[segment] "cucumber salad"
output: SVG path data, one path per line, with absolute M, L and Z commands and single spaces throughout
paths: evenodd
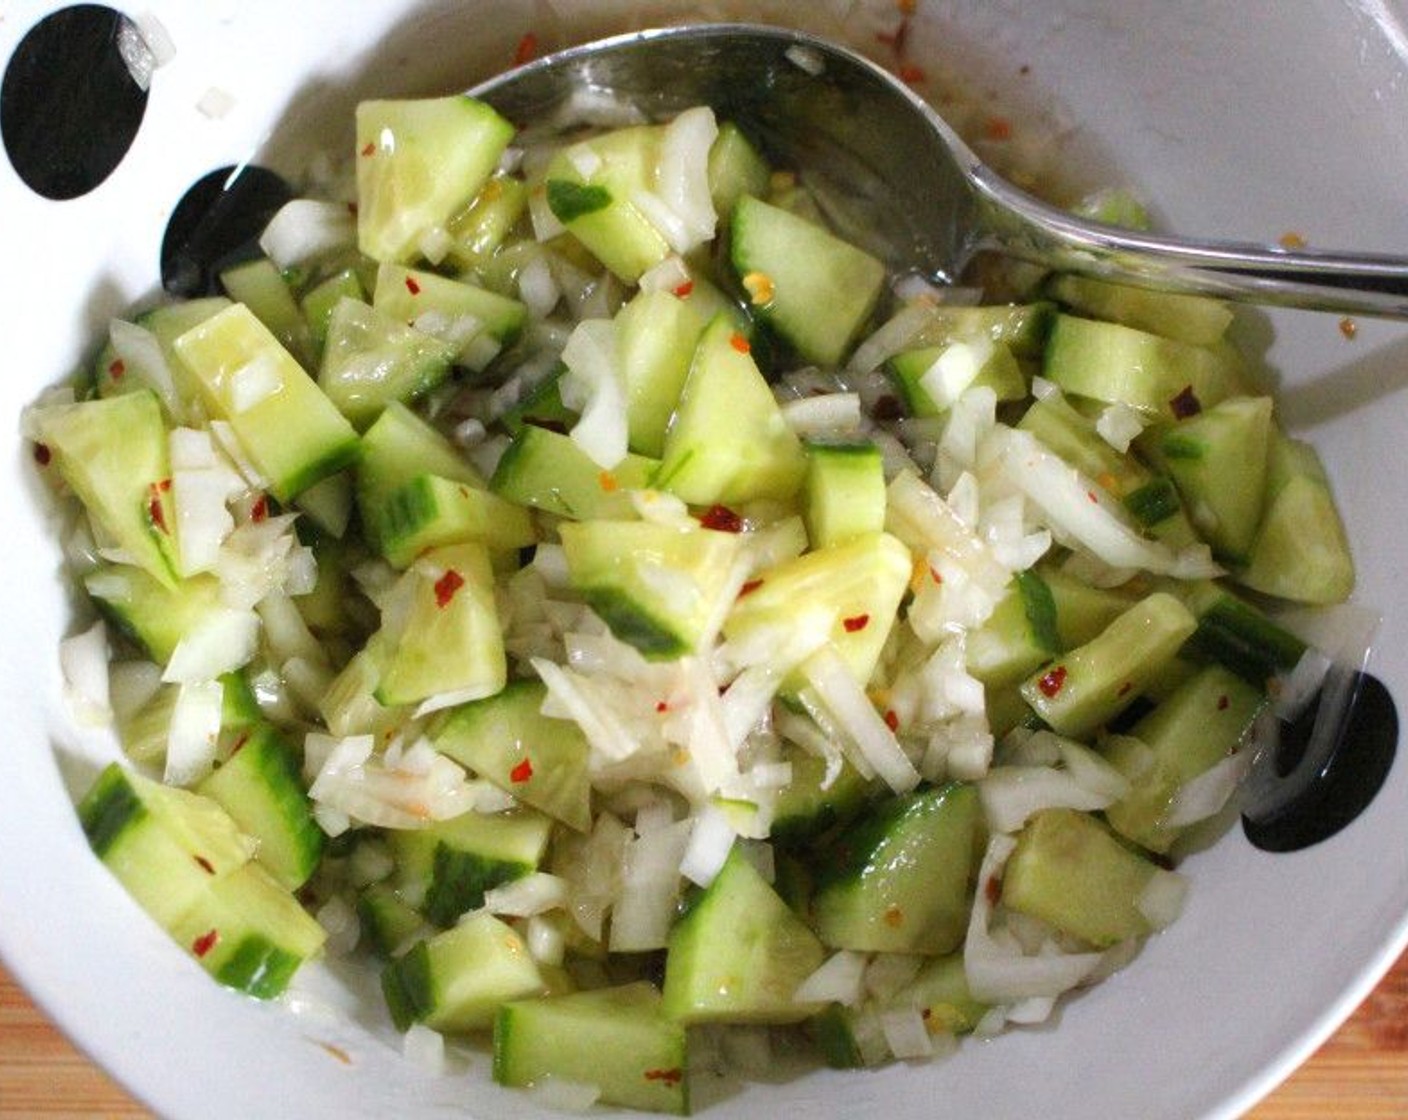
M 1266 729 L 1313 695 L 1325 661 L 1281 611 L 1344 601 L 1355 579 L 1344 531 L 1314 449 L 1288 436 L 1226 332 L 1233 315 L 1223 303 L 1014 266 L 985 291 L 900 275 L 832 230 L 805 176 L 770 164 L 742 128 L 701 105 L 661 122 L 594 105 L 574 128 L 520 132 L 483 102 L 460 97 L 363 103 L 356 112 L 355 186 L 289 202 L 267 226 L 259 254 L 222 272 L 223 295 L 166 303 L 114 322 L 88 375 L 34 403 L 23 418 L 39 470 L 73 515 L 65 552 L 100 619 L 60 649 L 75 715 L 113 728 L 121 749 L 77 807 L 93 851 L 188 956 L 220 983 L 261 1000 L 281 996 L 316 956 L 357 957 L 379 973 L 385 1019 L 423 1061 L 460 1042 L 491 1047 L 493 1078 L 566 1108 L 605 1104 L 684 1114 L 692 1089 L 743 1051 L 806 1049 L 832 1067 L 869 1067 L 948 1054 L 962 1038 L 1047 1021 L 1061 999 L 1131 964 L 1144 940 L 1177 918 L 1189 885 L 1177 858 L 1220 828 Z M 1103 197 L 1105 216 L 1143 221 L 1130 199 Z

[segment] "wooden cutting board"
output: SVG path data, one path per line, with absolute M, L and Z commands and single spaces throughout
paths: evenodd
M 1249 1114 L 1248 1120 L 1397 1120 L 1408 1117 L 1408 958 L 1406 954 L 1357 1012 L 1321 1050 L 1269 1098 Z M 0 969 L 0 1117 L 31 1120 L 104 1117 L 113 1120 L 133 1120 L 152 1117 L 73 1048 L 4 971 Z

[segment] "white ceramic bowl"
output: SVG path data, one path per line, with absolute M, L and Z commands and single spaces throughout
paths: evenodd
M 64 714 L 55 647 L 75 619 L 51 520 L 17 426 L 21 406 L 80 362 L 104 321 L 156 287 L 159 241 L 172 205 L 198 176 L 268 144 L 285 169 L 314 143 L 343 142 L 358 97 L 452 90 L 505 65 L 528 30 L 545 46 L 683 14 L 683 8 L 569 0 L 381 3 L 149 0 L 178 53 L 158 75 L 142 128 L 124 162 L 97 190 L 70 202 L 43 202 L 0 165 L 0 204 L 7 255 L 0 447 L 12 482 L 3 550 L 0 706 L 8 725 L 0 755 L 0 958 L 89 1054 L 158 1112 L 175 1118 L 527 1116 L 531 1101 L 491 1086 L 483 1057 L 463 1076 L 433 1080 L 404 1062 L 375 1015 L 334 1016 L 259 1004 L 220 990 L 166 940 L 87 850 L 71 804 L 111 745 L 75 730 Z M 957 0 L 919 3 L 913 57 L 1015 117 L 1069 125 L 1058 151 L 1081 180 L 1118 172 L 1144 192 L 1170 230 L 1271 241 L 1292 230 L 1318 245 L 1408 252 L 1408 37 L 1399 7 L 1384 0 L 1303 0 L 1295 5 L 1135 0 Z M 1123 974 L 1067 1006 L 1058 1025 L 964 1046 L 952 1060 L 864 1074 L 817 1073 L 787 1084 L 750 1084 L 710 1106 L 710 1116 L 887 1117 L 930 1113 L 982 1117 L 1229 1117 L 1240 1113 L 1301 1062 L 1369 990 L 1408 940 L 1408 769 L 1400 760 L 1370 810 L 1333 839 L 1292 855 L 1265 855 L 1235 831 L 1186 866 L 1195 883 L 1186 915 Z M 1408 608 L 1398 566 L 1408 551 L 1408 510 L 1398 464 L 1408 420 L 1408 330 L 1366 321 L 1348 342 L 1332 316 L 1277 313 L 1264 322 L 1286 422 L 1318 444 L 1333 479 L 1361 571 L 1357 598 L 1385 615 L 1373 666 L 1396 696 L 1408 695 Z M 852 4 L 696 5 L 707 14 L 761 11 L 825 27 Z M 0 20 L 0 58 L 51 5 L 18 2 Z M 214 87 L 234 96 L 229 114 L 212 120 L 196 104 Z

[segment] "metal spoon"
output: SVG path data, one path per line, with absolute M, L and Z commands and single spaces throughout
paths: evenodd
M 1385 316 L 1408 316 L 1408 257 L 1295 250 L 1228 242 L 1197 241 L 1131 232 L 1074 217 L 1017 188 L 986 167 L 930 105 L 881 67 L 835 42 L 792 30 L 747 24 L 701 24 L 631 33 L 564 50 L 489 80 L 470 91 L 519 124 L 549 120 L 583 91 L 608 92 L 656 118 L 705 102 L 760 141 L 777 164 L 797 169 L 820 197 L 841 232 L 881 256 L 892 268 L 917 270 L 939 281 L 954 282 L 976 253 L 991 249 L 1067 271 L 1107 277 L 1130 283 L 1256 303 Z

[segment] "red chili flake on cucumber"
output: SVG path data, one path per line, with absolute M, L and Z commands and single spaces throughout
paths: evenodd
M 195 955 L 202 958 L 218 943 L 219 938 L 218 931 L 213 928 L 195 938 L 191 947 Z
M 361 150 L 360 154 L 364 157 L 370 157 L 374 155 L 376 150 L 374 142 L 368 141 Z
M 252 505 L 250 511 L 250 520 L 257 523 L 266 520 L 268 513 L 268 505 L 267 496 L 261 495 Z
M 700 524 L 705 528 L 723 532 L 738 533 L 742 531 L 744 526 L 741 516 L 728 507 L 721 504 L 715 504 L 707 509 L 699 518 Z
M 455 569 L 449 569 L 434 583 L 434 589 L 437 607 L 444 608 L 449 604 L 457 592 L 464 584 L 464 579 Z
M 746 354 L 750 352 L 751 346 L 748 339 L 741 333 L 735 332 L 730 339 L 730 343 L 733 349 L 740 353 Z
M 522 783 L 528 781 L 533 775 L 533 768 L 530 759 L 525 758 L 511 769 L 510 774 L 510 780 L 514 783 Z
M 164 533 L 169 532 L 166 524 L 164 511 L 161 500 L 162 489 L 169 488 L 169 479 L 165 488 L 159 483 L 152 483 L 149 488 L 148 514 L 152 524 L 157 530 Z
M 864 629 L 868 624 L 870 620 L 869 614 L 863 614 L 851 617 L 843 619 L 843 627 L 847 633 L 854 633 Z
M 1064 685 L 1067 675 L 1067 669 L 1063 666 L 1056 666 L 1040 677 L 1037 683 L 1040 691 L 1048 698 L 1055 698 L 1060 692 Z
M 193 857 L 195 861 L 207 874 L 214 875 L 215 871 L 214 867 L 209 860 L 196 853 Z
M 899 728 L 899 719 L 897 714 L 891 709 L 884 712 L 883 719 L 888 728 L 893 732 L 897 732 Z
M 114 381 L 119 380 L 123 377 L 126 371 L 124 361 L 119 358 L 112 361 L 108 367 L 108 373 Z
M 688 297 L 692 292 L 694 288 L 694 284 L 693 280 L 687 280 L 674 288 L 672 294 L 681 299 Z
M 421 287 L 414 277 L 408 275 L 405 278 L 405 285 L 409 293 L 414 296 L 420 294 Z
M 666 1069 L 649 1069 L 644 1072 L 644 1078 L 648 1081 L 659 1081 L 671 1085 L 679 1084 L 683 1078 L 683 1071 L 678 1066 Z
M 661 700 L 656 703 L 655 707 L 655 711 L 660 714 L 668 712 L 669 706 L 666 701 Z
M 36 463 L 42 467 L 48 465 L 52 458 L 52 453 L 49 447 L 45 444 L 41 442 L 35 442 L 33 450 L 33 456 Z
M 750 594 L 761 586 L 764 580 L 758 579 L 752 579 L 745 582 L 741 587 L 738 593 L 738 598 L 742 598 Z

